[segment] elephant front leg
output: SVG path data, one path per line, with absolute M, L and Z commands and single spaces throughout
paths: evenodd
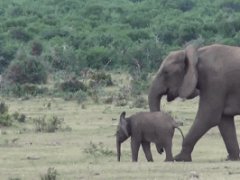
M 138 154 L 140 146 L 141 143 L 133 138 L 131 140 L 131 144 L 132 158 L 132 162 L 137 162 L 138 160 Z
M 234 120 L 234 118 L 230 116 L 223 116 L 218 127 L 220 131 L 222 137 L 224 141 L 227 151 L 229 155 L 228 156 L 228 160 L 240 160 L 239 153 L 240 152 L 237 137 L 236 130 Z
M 145 154 L 146 159 L 148 160 L 146 161 L 152 162 L 153 161 L 152 154 L 150 148 L 150 142 L 142 142 L 142 147 Z
M 222 104 L 223 103 L 219 102 L 220 98 L 217 98 L 221 96 L 219 96 L 214 99 L 214 98 L 205 97 L 201 97 L 200 102 L 199 109 L 194 122 L 188 133 L 183 141 L 182 145 L 182 149 L 180 153 L 174 158 L 177 161 L 192 161 L 192 159 L 191 154 L 193 150 L 195 145 L 200 138 L 211 128 L 219 124 L 221 118 L 222 108 Z M 208 99 L 212 101 L 210 101 L 206 100 Z

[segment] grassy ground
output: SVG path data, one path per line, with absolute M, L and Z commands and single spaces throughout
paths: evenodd
M 53 175 L 56 169 L 57 175 L 57 179 L 163 179 L 177 179 L 181 180 L 190 179 L 240 179 L 239 162 L 228 162 L 224 161 L 227 154 L 223 143 L 217 128 L 210 130 L 198 143 L 195 148 L 193 155 L 193 162 L 189 163 L 167 163 L 163 162 L 165 155 L 158 155 L 154 146 L 152 147 L 154 162 L 148 164 L 140 148 L 140 155 L 138 163 L 131 163 L 129 140 L 122 145 L 122 162 L 117 162 L 115 146 L 115 139 L 114 135 L 120 112 L 124 110 L 129 115 L 145 109 L 131 109 L 128 107 L 117 107 L 110 105 L 99 105 L 87 104 L 84 108 L 80 105 L 74 102 L 65 101 L 61 99 L 36 98 L 31 100 L 9 99 L 3 99 L 9 107 L 9 113 L 19 112 L 27 115 L 27 122 L 23 124 L 16 123 L 12 128 L 5 128 L 1 127 L 0 144 L 0 179 L 22 179 L 26 180 L 39 179 L 47 174 L 49 168 L 54 168 L 52 172 L 48 174 Z M 179 100 L 172 103 L 163 102 L 165 110 L 173 113 L 171 114 L 184 122 L 183 131 L 186 134 L 191 124 L 196 112 L 198 98 L 193 100 L 183 102 Z M 71 127 L 72 131 L 58 131 L 54 133 L 35 133 L 32 118 L 45 115 L 54 115 L 64 118 L 64 126 Z M 175 131 L 173 153 L 177 154 L 181 147 L 182 139 L 180 133 Z M 48 108 L 46 106 L 50 102 L 52 107 Z M 239 121 L 237 121 L 238 130 L 240 126 Z

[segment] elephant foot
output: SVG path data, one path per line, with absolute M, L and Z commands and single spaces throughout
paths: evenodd
M 187 162 L 191 162 L 192 161 L 191 154 L 181 153 L 183 152 L 180 153 L 174 157 L 175 162 L 176 161 L 180 161 L 178 162 L 182 161 Z
M 226 161 L 240 161 L 240 157 L 238 156 L 234 156 L 228 155 L 226 159 Z
M 168 158 L 167 160 L 167 158 L 163 161 L 166 162 L 173 162 L 175 160 L 172 158 Z

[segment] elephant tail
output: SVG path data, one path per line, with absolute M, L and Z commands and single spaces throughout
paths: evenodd
M 182 131 L 179 127 L 174 127 L 177 129 L 178 129 L 182 136 L 182 137 L 184 141 L 184 135 Z
M 183 139 L 184 139 L 184 135 L 182 131 L 179 127 L 179 126 L 183 126 L 183 122 L 178 120 L 179 121 L 173 121 L 174 123 L 173 124 L 174 128 L 178 129 L 181 134 Z

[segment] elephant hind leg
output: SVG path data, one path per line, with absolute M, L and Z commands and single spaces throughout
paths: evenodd
M 213 89 L 209 89 L 210 93 L 211 94 L 205 95 L 207 94 L 200 95 L 200 102 L 198 111 L 195 120 L 186 136 L 185 137 L 182 144 L 182 148 L 181 152 L 177 155 L 175 156 L 175 160 L 178 161 L 192 161 L 192 159 L 191 154 L 193 150 L 195 145 L 200 138 L 211 128 L 219 124 L 220 122 L 223 106 L 222 100 L 221 97 L 223 97 L 221 93 L 217 88 L 221 88 L 215 84 L 209 87 L 214 87 Z
M 165 144 L 164 147 L 166 155 L 166 157 L 165 161 L 173 161 L 174 159 L 172 153 L 172 140 L 169 140 L 171 141 L 167 141 L 169 142 Z
M 150 146 L 150 142 L 142 142 L 142 147 L 145 154 L 145 156 L 147 160 L 147 161 L 152 162 L 153 160 L 151 151 Z
M 228 154 L 229 154 L 227 159 L 230 160 L 240 160 L 239 153 L 240 152 L 237 137 L 236 130 L 234 120 L 234 118 L 230 116 L 223 116 L 218 126 L 219 129 L 222 137 L 224 141 Z

